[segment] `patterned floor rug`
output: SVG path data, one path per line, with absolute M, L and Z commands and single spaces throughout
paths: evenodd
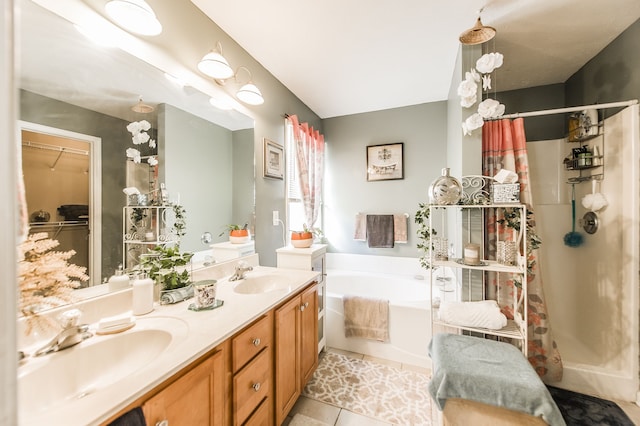
M 568 426 L 633 426 L 634 424 L 619 406 L 613 402 L 595 397 L 549 386 L 548 387 L 550 392 Z
M 360 414 L 397 425 L 410 426 L 430 426 L 430 397 L 428 391 L 429 376 L 418 372 L 403 370 L 382 364 L 353 358 L 339 354 L 328 352 L 322 358 L 314 375 L 303 391 L 304 396 Z

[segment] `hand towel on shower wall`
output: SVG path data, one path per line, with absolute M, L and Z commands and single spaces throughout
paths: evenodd
M 407 243 L 407 221 L 408 217 L 403 214 L 393 214 L 394 220 L 394 241 L 397 243 Z
M 371 248 L 394 248 L 394 219 L 393 215 L 367 215 L 366 219 L 366 229 L 368 245 Z
M 366 241 L 366 214 L 358 213 L 355 218 L 355 223 L 354 240 L 361 241 Z
M 345 295 L 343 297 L 344 319 L 344 327 L 345 337 L 360 337 L 385 342 L 389 342 L 389 304 L 388 300 L 384 300 Z

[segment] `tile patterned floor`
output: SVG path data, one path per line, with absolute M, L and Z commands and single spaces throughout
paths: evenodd
M 296 413 L 300 413 L 306 416 L 316 419 L 333 426 L 392 426 L 392 424 L 384 422 L 343 409 L 308 398 L 301 396 L 294 406 L 282 426 L 287 426 Z M 367 356 L 361 354 L 329 348 L 329 352 L 337 353 L 354 358 L 366 360 L 392 366 L 399 369 L 404 369 L 429 373 L 428 369 L 383 359 Z
M 301 396 L 292 409 L 282 426 L 287 426 L 296 412 L 334 426 L 395 426 L 388 423 L 383 422 L 351 412 L 347 410 L 317 401 Z M 367 356 L 361 354 L 329 348 L 328 351 L 356 358 L 357 359 L 363 359 L 388 365 L 403 369 L 408 369 L 425 372 L 429 372 L 429 370 L 419 367 L 378 358 Z M 640 425 L 640 407 L 633 402 L 619 401 L 614 401 L 621 407 L 634 423 Z

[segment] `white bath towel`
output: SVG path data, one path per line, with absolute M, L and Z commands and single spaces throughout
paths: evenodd
M 389 301 L 364 297 L 343 295 L 344 319 L 344 327 L 345 337 L 357 337 L 375 340 L 385 342 L 389 342 Z
M 366 241 L 366 214 L 358 213 L 355 218 L 355 223 L 354 240 L 361 241 Z
M 408 217 L 403 214 L 394 214 L 394 237 L 395 243 L 407 243 L 408 238 L 407 231 L 407 225 Z
M 500 311 L 500 307 L 495 300 L 486 300 L 485 301 L 467 302 L 459 302 L 445 301 L 441 302 L 438 315 L 440 320 L 450 324 L 462 326 L 485 328 L 495 330 L 501 329 L 507 325 L 507 317 Z

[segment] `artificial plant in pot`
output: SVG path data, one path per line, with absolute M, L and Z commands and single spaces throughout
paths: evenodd
M 218 235 L 221 236 L 228 232 L 230 242 L 236 244 L 248 242 L 250 239 L 250 234 L 248 228 L 248 223 L 245 223 L 242 227 L 237 224 L 230 224 L 226 225 L 223 231 Z
M 307 248 L 311 246 L 315 237 L 317 236 L 321 236 L 322 234 L 321 230 L 317 228 L 308 228 L 305 222 L 302 231 L 296 230 L 291 230 L 291 243 L 294 247 L 299 248 Z
M 149 253 L 141 256 L 140 263 L 140 268 L 146 272 L 150 278 L 160 284 L 163 291 L 176 289 L 184 287 L 190 284 L 190 275 L 188 269 L 180 269 L 187 266 L 193 256 L 193 253 L 185 252 L 181 253 L 178 245 L 173 246 L 165 245 L 158 245 L 149 251 Z

